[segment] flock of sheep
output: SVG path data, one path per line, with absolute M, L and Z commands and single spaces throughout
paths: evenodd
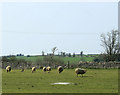
M 85 74 L 87 70 L 85 69 L 77 68 L 76 67 L 75 72 L 77 74 L 77 78 L 79 73 L 80 74 L 83 76 L 83 74 Z M 45 72 L 48 71 L 48 74 L 51 70 L 51 67 L 49 66 L 47 67 L 43 67 L 43 71 Z M 62 66 L 58 66 L 58 73 L 61 73 L 63 71 L 63 67 Z M 11 66 L 7 66 L 6 69 L 7 72 L 10 72 L 11 70 Z M 32 74 L 35 70 L 36 72 L 36 67 L 32 67 Z M 23 69 L 20 71 L 23 72 L 25 70 Z

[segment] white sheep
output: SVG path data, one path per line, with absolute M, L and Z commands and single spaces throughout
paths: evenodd
M 46 67 L 43 67 L 43 71 L 46 72 Z
M 48 74 L 51 70 L 51 67 L 49 65 L 46 69 L 47 72 L 48 70 Z
M 11 70 L 11 66 L 7 66 L 6 69 L 7 72 L 10 72 Z
M 35 70 L 36 72 L 36 67 L 32 67 L 32 74 Z
M 60 74 L 63 70 L 63 67 L 62 66 L 58 66 L 58 71 Z
M 87 70 L 86 69 L 76 68 L 75 71 L 77 75 L 78 78 L 78 74 L 81 74 L 83 77 L 83 74 L 85 74 Z

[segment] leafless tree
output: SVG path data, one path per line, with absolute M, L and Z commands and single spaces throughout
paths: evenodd
M 54 47 L 53 49 L 52 47 L 52 52 L 54 56 L 55 51 L 59 50 L 56 48 L 58 47 Z
M 119 53 L 120 49 L 119 51 L 119 48 L 118 35 L 119 37 L 118 32 L 117 30 L 111 30 L 113 31 L 106 33 L 108 34 L 101 34 L 101 42 L 102 42 L 101 46 L 103 46 L 105 50 L 104 53 L 105 53 L 105 57 L 106 61 L 115 61 L 116 58 L 118 53 Z
M 42 56 L 44 56 L 45 52 L 43 50 L 42 52 Z

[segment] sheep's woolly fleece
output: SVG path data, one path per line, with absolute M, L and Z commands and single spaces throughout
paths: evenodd
M 10 72 L 11 70 L 11 66 L 7 66 L 6 69 L 6 70 Z

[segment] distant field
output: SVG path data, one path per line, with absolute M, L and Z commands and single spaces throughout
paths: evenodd
M 61 57 L 55 56 L 56 58 L 60 58 L 64 61 L 65 65 L 69 60 L 71 62 L 69 63 L 75 64 L 79 62 L 80 61 L 93 61 L 94 57 L 85 57 L 85 56 L 81 58 L 82 57 L 75 56 L 77 57 Z M 31 57 L 21 56 L 16 57 L 19 59 L 24 59 L 28 61 L 33 61 L 34 62 L 38 60 L 43 60 L 44 57 L 42 56 L 33 56 Z
M 22 72 L 19 71 L 21 70 L 12 70 L 12 72 L 8 73 L 4 70 L 2 72 L 2 89 L 3 93 L 117 93 L 118 91 L 118 69 L 88 69 L 86 74 L 82 78 L 81 76 L 77 77 L 74 71 L 74 69 L 66 69 L 60 74 L 59 75 L 56 69 L 53 69 L 50 73 L 44 72 L 41 70 L 40 69 L 33 73 L 32 74 L 30 69 L 29 69 Z M 56 82 L 69 82 L 73 84 L 63 85 L 51 85 L 51 83 L 55 83 Z

